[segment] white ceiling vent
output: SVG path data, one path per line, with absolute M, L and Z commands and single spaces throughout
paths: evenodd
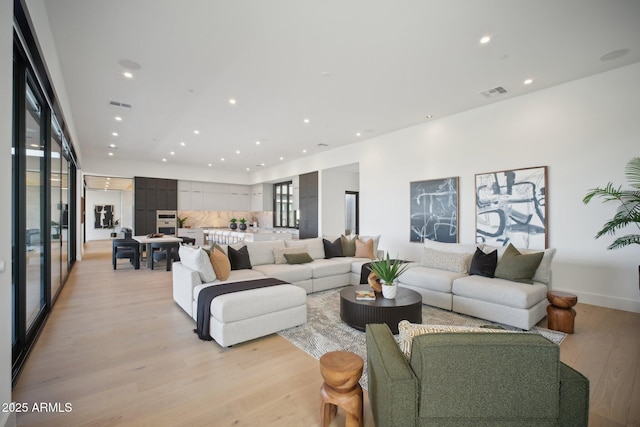
M 131 109 L 133 105 L 129 104 L 115 101 L 110 101 L 110 105 L 123 108 Z
M 493 88 L 480 92 L 480 94 L 487 98 L 493 98 L 504 94 L 507 93 L 507 90 L 500 86 Z

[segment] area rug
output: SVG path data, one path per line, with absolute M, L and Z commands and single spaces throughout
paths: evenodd
M 307 323 L 302 325 L 284 330 L 278 334 L 317 359 L 327 352 L 331 351 L 342 350 L 350 351 L 359 355 L 365 360 L 364 371 L 360 383 L 364 389 L 368 389 L 368 379 L 366 369 L 366 344 L 365 333 L 346 325 L 340 318 L 340 298 L 339 294 L 342 288 L 338 288 L 307 295 Z M 438 325 L 476 326 L 494 325 L 510 330 L 521 331 L 521 329 L 455 313 L 425 305 L 423 304 L 422 323 Z M 567 334 L 534 326 L 528 333 L 539 333 L 559 345 Z

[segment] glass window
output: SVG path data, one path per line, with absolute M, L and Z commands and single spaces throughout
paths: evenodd
M 274 184 L 274 227 L 294 228 L 296 225 L 296 213 L 293 208 L 293 185 L 292 181 Z

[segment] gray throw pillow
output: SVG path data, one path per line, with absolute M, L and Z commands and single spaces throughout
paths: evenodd
M 502 257 L 498 263 L 495 272 L 495 277 L 513 281 L 531 284 L 534 276 L 544 254 L 540 252 L 524 255 L 519 252 L 516 248 L 509 244 Z

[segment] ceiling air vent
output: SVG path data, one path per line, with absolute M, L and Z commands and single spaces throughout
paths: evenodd
M 133 105 L 129 104 L 115 101 L 110 101 L 110 105 L 123 108 L 131 109 Z
M 480 92 L 480 94 L 487 98 L 493 98 L 504 94 L 507 93 L 507 90 L 500 86 L 493 88 Z
M 325 143 L 318 143 L 317 146 L 320 147 L 328 147 L 329 145 Z

